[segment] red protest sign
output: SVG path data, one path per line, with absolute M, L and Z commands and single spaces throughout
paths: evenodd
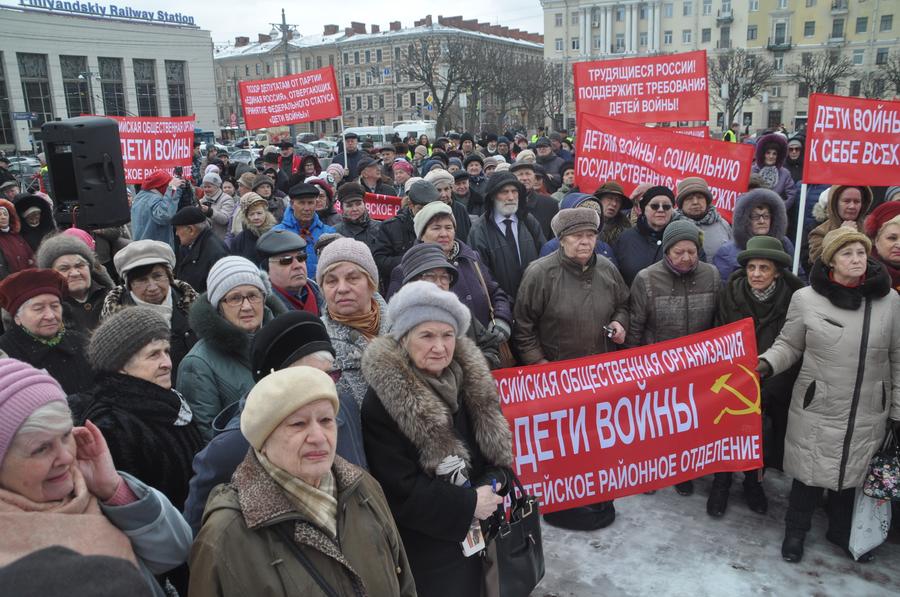
M 892 101 L 845 97 L 825 94 L 812 94 L 810 98 L 803 182 L 811 184 L 825 184 L 887 186 L 900 184 L 900 101 Z
M 709 130 L 707 126 L 698 126 L 694 127 L 669 127 L 662 129 L 670 132 L 701 138 L 709 138 Z
M 118 123 L 126 183 L 139 184 L 152 172 L 161 170 L 173 175 L 175 167 L 183 167 L 183 177 L 189 178 L 191 171 L 195 117 L 120 117 L 108 116 Z
M 575 63 L 573 67 L 576 108 L 576 113 L 586 112 L 638 123 L 699 120 L 706 121 L 709 117 L 707 62 L 705 50 L 677 54 Z
M 678 182 L 687 177 L 698 176 L 706 179 L 717 208 L 732 210 L 737 196 L 747 190 L 754 152 L 753 146 L 699 138 L 670 132 L 664 128 L 653 128 L 580 112 L 577 117 L 578 134 L 576 148 L 576 184 L 582 192 L 593 193 L 602 182 L 613 180 L 623 185 L 626 195 L 641 183 L 666 186 L 674 190 Z
M 749 318 L 713 330 L 654 345 L 584 358 L 494 372 L 503 411 L 513 432 L 513 467 L 527 491 L 539 497 L 543 513 L 644 493 L 715 472 L 751 470 L 762 467 L 761 414 L 761 391 L 755 370 L 757 359 L 753 321 Z
M 338 117 L 342 114 L 333 66 L 278 78 L 240 82 L 240 91 L 245 120 L 245 127 L 250 130 L 279 126 Z
M 401 207 L 402 201 L 401 197 L 370 193 L 366 192 L 364 197 L 370 217 L 376 220 L 386 220 L 396 216 Z

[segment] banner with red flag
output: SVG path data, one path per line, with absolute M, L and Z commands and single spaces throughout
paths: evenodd
M 239 86 L 245 122 L 245 128 L 249 130 L 280 126 L 339 117 L 342 113 L 333 66 L 277 78 L 241 82 Z

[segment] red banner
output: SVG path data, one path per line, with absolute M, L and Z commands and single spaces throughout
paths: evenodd
M 877 100 L 821 94 L 812 94 L 809 99 L 809 109 L 803 182 L 811 184 L 863 185 L 870 186 L 891 186 L 900 184 L 900 101 Z
M 698 176 L 706 179 L 717 208 L 732 210 L 737 197 L 747 190 L 754 152 L 752 145 L 697 138 L 671 132 L 664 128 L 652 128 L 579 112 L 577 117 L 576 172 L 576 184 L 582 192 L 593 193 L 603 181 L 615 180 L 623 185 L 626 195 L 641 183 L 666 186 L 675 190 L 678 182 L 687 177 Z
M 240 82 L 241 102 L 244 110 L 245 126 L 248 130 L 253 130 L 338 117 L 342 114 L 333 66 L 278 78 Z
M 710 138 L 708 126 L 697 126 L 695 127 L 665 127 L 661 129 L 669 132 L 706 139 Z
M 173 174 L 176 167 L 182 167 L 184 178 L 190 178 L 191 173 L 195 116 L 177 117 L 121 117 L 107 116 L 118 122 L 126 184 L 139 184 L 152 172 L 160 170 Z
M 585 358 L 494 372 L 503 410 L 513 432 L 513 467 L 528 492 L 538 496 L 544 513 L 642 493 L 716 472 L 753 470 L 762 466 L 761 395 L 756 369 L 757 359 L 753 320 L 748 319 L 713 330 L 654 345 Z
M 687 53 L 577 63 L 573 64 L 576 108 L 576 113 L 588 112 L 636 123 L 698 120 L 707 121 L 709 117 L 709 106 L 706 52 L 701 50 Z
M 396 216 L 401 207 L 402 201 L 402 197 L 371 193 L 366 192 L 364 197 L 367 209 L 371 218 L 377 220 L 386 220 Z

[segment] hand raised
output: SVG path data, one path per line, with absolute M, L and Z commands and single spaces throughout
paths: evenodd
M 106 442 L 101 432 L 93 423 L 87 420 L 84 427 L 77 427 L 73 429 L 77 452 L 76 453 L 77 465 L 85 480 L 87 488 L 90 492 L 102 501 L 108 501 L 115 493 L 119 484 L 122 480 L 115 468 L 113 461 Z

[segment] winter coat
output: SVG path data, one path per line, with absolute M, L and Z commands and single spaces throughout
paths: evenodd
M 19 223 L 19 233 L 35 253 L 42 240 L 57 229 L 51 206 L 42 196 L 34 195 L 19 194 L 13 201 L 15 208 L 9 211 L 11 218 L 10 226 L 13 227 L 12 218 L 16 217 Z M 24 221 L 24 212 L 32 207 L 38 207 L 41 213 L 38 226 L 32 227 Z
M 371 193 L 392 196 L 396 196 L 396 188 L 392 183 L 391 179 L 383 175 L 377 180 L 374 186 L 370 186 L 365 183 L 361 176 L 355 181 L 364 188 L 366 192 Z
M 543 359 L 555 361 L 605 353 L 617 349 L 602 328 L 612 321 L 617 321 L 627 330 L 629 326 L 628 301 L 628 289 L 618 271 L 610 261 L 595 254 L 588 263 L 586 269 L 566 256 L 561 248 L 554 253 L 531 263 L 525 273 L 515 303 L 515 324 L 512 343 L 524 364 L 533 364 Z
M 211 203 L 208 217 L 211 228 L 214 234 L 219 240 L 224 242 L 226 236 L 230 229 L 232 217 L 237 207 L 237 201 L 232 197 L 224 193 L 220 189 L 211 197 L 205 197 L 201 198 L 201 202 L 207 202 Z
M 575 189 L 564 184 L 562 184 L 557 191 L 552 194 L 551 193 L 551 197 L 559 202 L 561 202 L 566 195 L 572 192 L 575 192 Z
M 0 198 L 0 206 L 6 209 L 9 216 L 9 232 L 0 232 L 0 280 L 12 274 L 27 269 L 36 267 L 35 251 L 37 244 L 32 247 L 28 241 L 21 233 L 21 222 L 13 204 Z M 37 198 L 40 202 L 46 204 L 43 199 Z
M 722 285 L 718 271 L 710 264 L 699 261 L 694 270 L 685 274 L 675 274 L 664 259 L 640 271 L 635 278 L 630 290 L 630 322 L 626 336 L 626 347 L 638 347 L 681 337 L 710 329 L 713 325 Z
M 603 227 L 600 232 L 599 239 L 610 245 L 614 245 L 625 231 L 632 227 L 631 221 L 627 213 L 620 211 L 616 216 L 605 221 Z
M 194 597 L 236 597 L 248 595 L 287 596 L 319 596 L 325 594 L 306 566 L 315 570 L 336 595 L 368 597 L 415 596 L 414 583 L 403 545 L 380 486 L 368 473 L 336 456 L 332 467 L 337 493 L 337 536 L 334 540 L 292 501 L 259 463 L 251 450 L 237 469 L 230 483 L 219 486 L 213 491 L 204 514 L 203 525 L 191 551 L 190 564 L 191 572 L 190 595 Z M 292 535 L 295 545 L 287 545 L 281 531 Z M 297 549 L 309 560 L 305 566 L 297 556 Z
M 560 179 L 562 172 L 561 173 L 562 166 L 566 163 L 564 159 L 551 152 L 548 156 L 536 156 L 536 163 L 544 168 L 547 174 L 558 180 Z
M 774 374 L 781 373 L 802 358 L 802 366 L 793 390 L 785 447 L 784 469 L 795 479 L 807 485 L 838 491 L 862 486 L 871 458 L 884 441 L 887 419 L 900 420 L 900 296 L 891 291 L 889 279 L 878 263 L 869 259 L 865 282 L 856 289 L 849 289 L 831 281 L 826 268 L 819 259 L 810 271 L 811 286 L 794 292 L 783 328 L 775 343 L 759 357 L 771 365 Z
M 170 221 L 177 211 L 179 202 L 182 196 L 183 188 L 173 189 L 169 187 L 164 195 L 154 190 L 142 190 L 136 194 L 131 207 L 131 231 L 133 240 L 141 240 L 150 239 L 168 243 L 174 250 L 175 246 L 174 229 Z
M 182 247 L 178 254 L 174 273 L 175 277 L 187 283 L 198 292 L 202 293 L 206 291 L 208 273 L 213 265 L 220 259 L 229 255 L 228 249 L 210 227 L 200 233 L 196 240 L 188 247 Z
M 774 145 L 778 153 L 775 165 L 771 167 L 778 173 L 774 184 L 768 188 L 780 196 L 784 202 L 784 207 L 788 210 L 792 207 L 797 197 L 797 188 L 789 170 L 785 166 L 787 155 L 787 139 L 779 133 L 770 133 L 761 137 L 756 143 L 755 160 L 751 169 L 751 173 L 758 173 L 766 167 L 764 155 L 767 148 Z
M 378 233 L 382 223 L 371 218 L 368 213 L 359 221 L 352 222 L 345 220 L 338 222 L 334 227 L 336 232 L 346 237 L 362 242 L 368 246 L 370 250 L 373 250 Z
M 635 226 L 622 232 L 614 246 L 619 269 L 626 284 L 630 287 L 634 279 L 641 270 L 663 259 L 662 238 L 665 229 L 656 231 L 647 224 L 645 216 L 640 215 Z
M 839 215 L 837 201 L 839 196 L 847 186 L 843 185 L 834 185 L 829 189 L 826 209 L 827 219 L 811 231 L 808 236 L 809 250 L 809 262 L 813 263 L 822 255 L 822 241 L 827 233 L 841 226 L 843 221 Z M 873 198 L 871 189 L 867 187 L 857 187 L 861 189 L 862 202 L 859 214 L 856 220 L 857 230 L 863 231 L 865 218 L 871 207 Z
M 733 234 L 731 225 L 720 216 L 714 206 L 710 206 L 707 212 L 699 221 L 688 217 L 682 213 L 680 209 L 676 209 L 673 221 L 679 219 L 686 219 L 693 222 L 700 230 L 702 234 L 703 247 L 703 251 L 706 256 L 703 260 L 707 262 L 711 262 L 718 251 L 722 246 L 733 240 Z
M 456 230 L 455 235 L 456 239 L 464 242 L 468 242 L 468 236 L 471 230 L 472 225 L 472 221 L 465 205 L 457 200 L 452 200 L 451 208 L 456 224 Z
M 281 301 L 286 311 L 299 310 L 306 310 L 319 317 L 325 308 L 325 300 L 324 295 L 317 284 L 311 280 L 307 280 L 306 286 L 297 294 L 293 294 L 288 291 L 272 285 L 272 294 Z M 310 299 L 310 293 L 312 296 L 312 301 L 308 304 L 309 308 L 304 308 L 307 306 L 306 301 Z
M 28 363 L 37 369 L 45 369 L 62 387 L 68 395 L 88 390 L 93 384 L 94 374 L 86 358 L 87 340 L 83 333 L 69 327 L 58 344 L 52 347 L 38 341 L 24 330 L 21 326 L 13 324 L 6 327 L 6 331 L 0 338 L 0 349 L 8 356 Z
M 254 385 L 249 356 L 251 336 L 222 317 L 203 292 L 192 305 L 189 316 L 189 325 L 200 339 L 182 360 L 178 370 L 177 390 L 185 397 L 203 436 L 207 442 L 213 435 L 211 424 L 215 416 L 227 406 L 243 398 Z M 270 294 L 267 298 L 264 309 L 263 324 L 284 311 L 280 301 Z
M 129 375 L 117 373 L 99 374 L 96 385 L 89 391 L 68 397 L 76 425 L 83 425 L 85 420 L 91 420 L 102 432 L 117 468 L 130 474 L 160 491 L 178 508 L 182 507 L 187 496 L 193 456 L 203 447 L 204 442 L 187 406 L 177 392 Z
M 256 250 L 256 244 L 260 236 L 274 227 L 275 223 L 275 218 L 271 213 L 267 213 L 267 221 L 260 227 L 252 226 L 241 213 L 241 231 L 235 235 L 228 248 L 231 255 L 243 256 L 255 264 L 260 260 Z
M 453 197 L 455 201 L 463 204 L 470 216 L 480 216 L 484 210 L 484 198 L 482 194 L 470 187 L 468 195 L 462 196 L 453 193 Z
M 87 294 L 85 302 L 80 302 L 71 296 L 67 296 L 62 300 L 69 308 L 73 323 L 78 330 L 88 335 L 100 324 L 102 307 L 109 292 L 114 285 L 111 279 L 102 266 L 97 269 L 91 271 L 92 282 Z
M 326 225 L 320 220 L 318 214 L 314 214 L 312 222 L 308 229 L 310 234 L 306 235 L 301 234 L 301 228 L 291 209 L 285 209 L 284 216 L 282 222 L 273 228 L 277 230 L 289 230 L 303 237 L 309 247 L 314 247 L 315 243 L 323 234 L 335 232 L 335 230 L 332 226 Z M 307 269 L 309 278 L 316 279 L 316 265 L 318 260 L 318 256 L 314 250 L 307 250 Z
M 172 363 L 172 381 L 174 386 L 177 381 L 177 374 L 179 366 L 184 357 L 197 342 L 197 336 L 191 328 L 188 319 L 190 307 L 199 295 L 189 284 L 177 279 L 171 284 L 173 307 L 170 322 L 171 333 L 170 340 L 170 356 Z M 106 296 L 103 303 L 100 316 L 102 321 L 120 310 L 136 305 L 125 285 L 119 285 L 112 289 Z
M 553 218 L 560 209 L 559 203 L 547 195 L 532 190 L 527 197 L 527 204 L 528 212 L 540 223 L 544 238 L 547 239 L 553 238 L 554 234 L 551 227 L 551 222 Z
M 595 246 L 595 253 L 608 259 L 614 266 L 618 267 L 618 261 L 616 257 L 615 252 L 611 246 L 598 237 Z M 558 238 L 552 238 L 543 245 L 540 252 L 539 257 L 543 257 L 552 254 L 558 250 L 560 246 L 560 242 Z
M 413 216 L 409 208 L 402 208 L 394 217 L 382 222 L 377 232 L 372 247 L 372 254 L 379 271 L 379 276 L 383 285 L 387 287 L 392 272 L 400 263 L 402 257 L 405 253 L 417 241 L 413 223 Z
M 483 578 L 482 557 L 463 557 L 460 542 L 464 540 L 474 516 L 476 493 L 472 487 L 461 487 L 436 477 L 436 468 L 443 459 L 452 455 L 460 456 L 467 463 L 467 475 L 473 486 L 489 484 L 492 477 L 505 482 L 505 473 L 497 467 L 510 467 L 512 461 L 510 428 L 501 412 L 495 383 L 483 355 L 469 338 L 458 338 L 453 358 L 462 370 L 463 379 L 458 380 L 458 407 L 455 413 L 419 376 L 406 353 L 395 339 L 381 336 L 372 342 L 364 357 L 363 370 L 370 387 L 362 407 L 363 434 L 370 470 L 383 488 L 407 552 L 419 596 L 479 595 Z
M 368 387 L 362 373 L 362 365 L 363 355 L 370 342 L 364 335 L 352 327 L 337 322 L 331 318 L 327 311 L 321 316 L 336 354 L 334 366 L 342 371 L 342 375 L 336 386 L 340 395 L 347 394 L 353 397 L 357 404 L 361 406 Z M 381 314 L 379 336 L 386 334 L 389 328 L 389 322 L 387 316 L 387 304 L 377 292 L 373 297 L 378 304 Z
M 359 177 L 358 167 L 358 163 L 365 153 L 359 150 L 357 150 L 352 153 L 348 153 L 342 152 L 337 154 L 332 158 L 331 163 L 339 164 L 343 166 L 346 164 L 347 173 L 344 178 L 344 180 L 351 180 Z

